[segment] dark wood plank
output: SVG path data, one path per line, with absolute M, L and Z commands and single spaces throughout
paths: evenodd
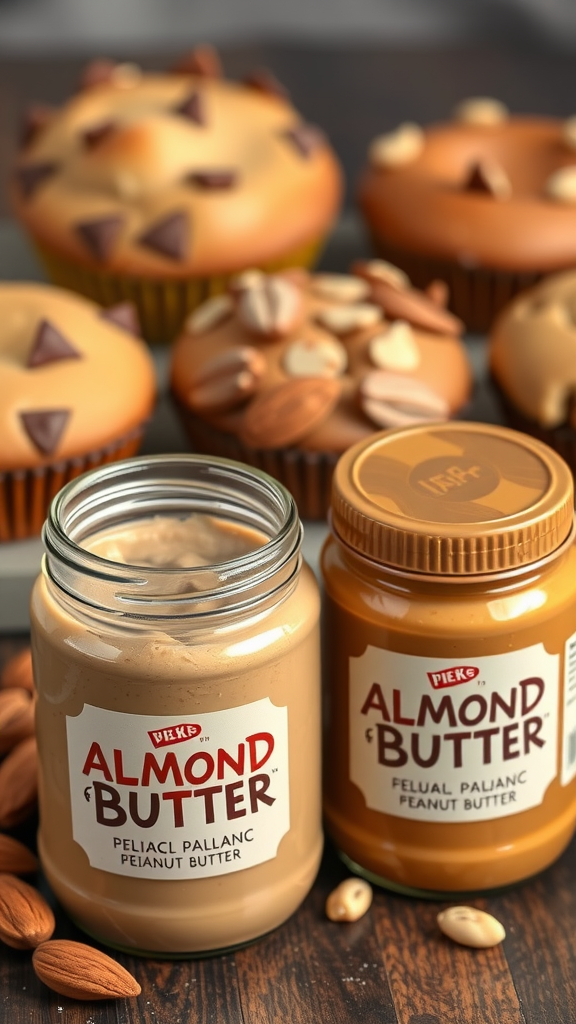
M 399 1024 L 489 1024 L 523 1024 L 524 1018 L 502 945 L 488 950 L 471 949 L 457 945 L 443 936 L 436 925 L 436 916 L 439 910 L 451 904 L 439 904 L 392 896 L 379 899 L 376 927 Z M 472 904 L 482 909 L 488 909 L 484 900 L 475 899 Z M 450 903 L 470 902 L 454 900 Z

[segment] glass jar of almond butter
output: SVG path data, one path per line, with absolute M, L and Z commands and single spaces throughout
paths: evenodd
M 38 697 L 37 726 L 40 766 L 39 856 L 51 888 L 76 923 L 98 940 L 128 951 L 170 957 L 213 953 L 249 942 L 281 924 L 304 899 L 315 878 L 321 854 L 319 593 L 314 575 L 301 558 L 302 527 L 291 495 L 268 475 L 228 460 L 191 455 L 138 458 L 97 469 L 68 484 L 54 500 L 44 529 L 45 557 L 32 597 L 32 649 Z
M 576 823 L 576 564 L 572 476 L 557 453 L 533 438 L 500 427 L 474 423 L 424 424 L 375 435 L 350 449 L 338 462 L 333 482 L 332 529 L 321 556 L 325 592 L 324 661 L 326 700 L 324 810 L 328 830 L 349 868 L 384 886 L 405 893 L 436 897 L 492 890 L 525 880 L 553 862 L 568 844 Z

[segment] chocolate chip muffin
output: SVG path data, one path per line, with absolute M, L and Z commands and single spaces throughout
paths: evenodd
M 135 454 L 154 404 L 156 389 L 154 366 L 146 345 L 133 334 L 137 324 L 132 306 L 121 306 L 104 309 L 76 295 L 54 287 L 24 283 L 0 284 L 0 525 L 0 542 L 39 534 L 51 499 L 64 484 L 89 468 Z
M 97 62 L 87 68 L 80 91 L 59 111 L 35 107 L 27 117 L 12 186 L 13 209 L 32 239 L 52 281 L 80 292 L 104 305 L 129 300 L 137 305 L 144 337 L 151 342 L 171 340 L 190 310 L 211 295 L 223 291 L 230 276 L 251 265 L 270 269 L 312 262 L 337 213 L 341 194 L 340 167 L 321 130 L 303 120 L 271 74 L 260 71 L 241 83 L 224 80 L 216 52 L 206 47 L 194 51 L 170 73 L 143 73 L 136 66 Z
M 332 471 L 341 452 L 375 430 L 421 421 L 446 419 L 460 411 L 471 393 L 472 375 L 460 334 L 462 324 L 444 308 L 445 290 L 436 284 L 429 295 L 413 289 L 403 272 L 381 261 L 356 264 L 352 274 L 310 274 L 298 269 L 268 276 L 252 270 L 233 279 L 226 294 L 210 299 L 190 316 L 172 351 L 171 389 L 193 450 L 235 458 L 264 469 L 282 481 L 293 493 L 303 518 L 322 519 L 328 509 Z

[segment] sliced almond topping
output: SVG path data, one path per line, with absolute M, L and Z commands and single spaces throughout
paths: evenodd
M 305 339 L 292 342 L 286 349 L 283 360 L 284 369 L 291 377 L 311 377 L 334 378 L 339 376 L 345 371 L 347 364 L 347 354 L 340 342 L 331 338 L 316 338 L 314 339 Z
M 222 412 L 236 407 L 244 402 L 255 393 L 266 368 L 266 361 L 261 352 L 248 346 L 222 352 L 215 356 L 196 371 L 192 386 L 187 396 L 189 405 L 194 411 L 208 413 Z
M 400 289 L 410 288 L 410 281 L 407 274 L 399 268 L 385 260 L 376 259 L 368 261 L 356 261 L 352 266 L 353 273 L 370 282 L 375 282 L 382 281 Z
M 557 202 L 564 203 L 570 205 L 576 203 L 576 166 L 572 165 L 561 168 L 552 174 L 547 180 L 545 184 L 545 192 L 547 196 Z
M 231 297 L 226 294 L 214 296 L 209 299 L 196 309 L 189 317 L 186 322 L 186 330 L 190 333 L 196 335 L 206 333 L 215 327 L 225 319 L 232 314 L 234 307 Z
M 316 318 L 320 324 L 337 335 L 344 335 L 373 325 L 382 320 L 382 311 L 379 306 L 368 303 L 359 303 L 350 305 L 338 306 L 319 311 Z
M 382 281 L 372 285 L 372 299 L 381 306 L 387 318 L 405 320 L 417 328 L 437 333 L 451 335 L 459 335 L 463 329 L 463 323 L 449 311 L 440 307 L 435 303 L 423 292 L 416 289 L 406 289 L 400 290 Z
M 564 122 L 562 135 L 564 142 L 569 149 L 576 149 L 576 116 L 572 116 Z
M 231 280 L 229 284 L 230 291 L 234 294 L 238 294 L 248 288 L 259 286 L 265 278 L 264 272 L 255 268 L 250 268 L 235 276 Z
M 260 337 L 273 339 L 286 336 L 296 329 L 302 321 L 304 313 L 304 303 L 301 289 L 289 280 L 279 275 L 266 275 L 260 282 L 244 289 L 239 295 L 237 310 L 239 320 L 249 332 Z
M 376 370 L 367 374 L 361 382 L 359 392 L 360 405 L 365 415 L 379 427 L 388 428 L 407 425 L 412 423 L 443 420 L 449 417 L 449 408 L 445 399 L 438 395 L 422 382 L 409 377 L 383 371 Z
M 342 274 L 315 274 L 311 280 L 311 288 L 312 292 L 322 298 L 342 303 L 354 303 L 361 302 L 369 298 L 370 292 L 367 282 L 355 276 Z
M 510 198 L 512 189 L 508 176 L 501 166 L 491 161 L 483 160 L 472 165 L 464 184 L 464 190 L 487 193 L 498 199 L 503 200 Z
M 298 442 L 325 420 L 331 413 L 341 394 L 341 383 L 338 379 L 318 378 L 301 378 L 288 381 L 256 397 L 246 410 L 240 440 L 250 448 L 263 449 L 282 448 Z
M 399 166 L 411 162 L 417 158 L 423 150 L 425 142 L 424 132 L 419 125 L 409 122 L 402 124 L 393 132 L 380 135 L 373 139 L 369 147 L 368 156 L 370 164 L 377 169 Z
M 370 359 L 378 369 L 402 372 L 408 372 L 417 369 L 421 361 L 420 352 L 410 325 L 404 321 L 398 320 L 393 323 L 385 333 L 379 334 L 371 339 L 368 350 Z
M 499 124 L 507 120 L 509 116 L 508 108 L 499 100 L 488 97 L 472 97 L 464 100 L 455 108 L 454 115 L 455 120 L 469 124 L 487 126 Z

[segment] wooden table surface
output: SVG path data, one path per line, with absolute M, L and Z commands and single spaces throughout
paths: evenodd
M 117 955 L 143 986 L 138 1000 L 81 1004 L 52 994 L 34 977 L 29 955 L 3 947 L 0 952 L 0 1024 L 277 1024 L 529 1024 L 574 1024 L 576 1020 L 576 846 L 574 841 L 557 863 L 536 879 L 500 895 L 468 901 L 493 913 L 504 925 L 508 934 L 504 944 L 486 952 L 456 946 L 438 932 L 435 916 L 443 904 L 401 897 L 379 890 L 367 915 L 355 924 L 334 924 L 325 919 L 324 905 L 327 894 L 347 873 L 329 845 L 316 883 L 302 907 L 284 926 L 251 946 L 222 957 L 172 963 Z M 569 53 L 514 50 L 512 38 L 508 46 L 437 50 L 326 49 L 316 46 L 240 46 L 224 51 L 224 64 L 231 75 L 240 75 L 257 65 L 269 65 L 288 86 L 300 110 L 326 128 L 342 159 L 348 180 L 347 204 L 370 137 L 407 119 L 425 122 L 446 116 L 462 96 L 487 93 L 505 100 L 514 111 L 569 115 L 576 111 L 574 60 Z M 0 57 L 0 217 L 8 215 L 5 185 L 22 111 L 30 101 L 59 102 L 72 90 L 82 63 L 80 57 L 9 57 Z M 0 664 L 27 642 L 26 635 L 0 637 Z M 62 912 L 57 910 L 56 937 L 83 938 Z M 13 833 L 33 845 L 34 821 Z M 158 60 L 147 54 L 143 64 L 154 67 Z M 166 67 L 171 54 L 160 59 Z

